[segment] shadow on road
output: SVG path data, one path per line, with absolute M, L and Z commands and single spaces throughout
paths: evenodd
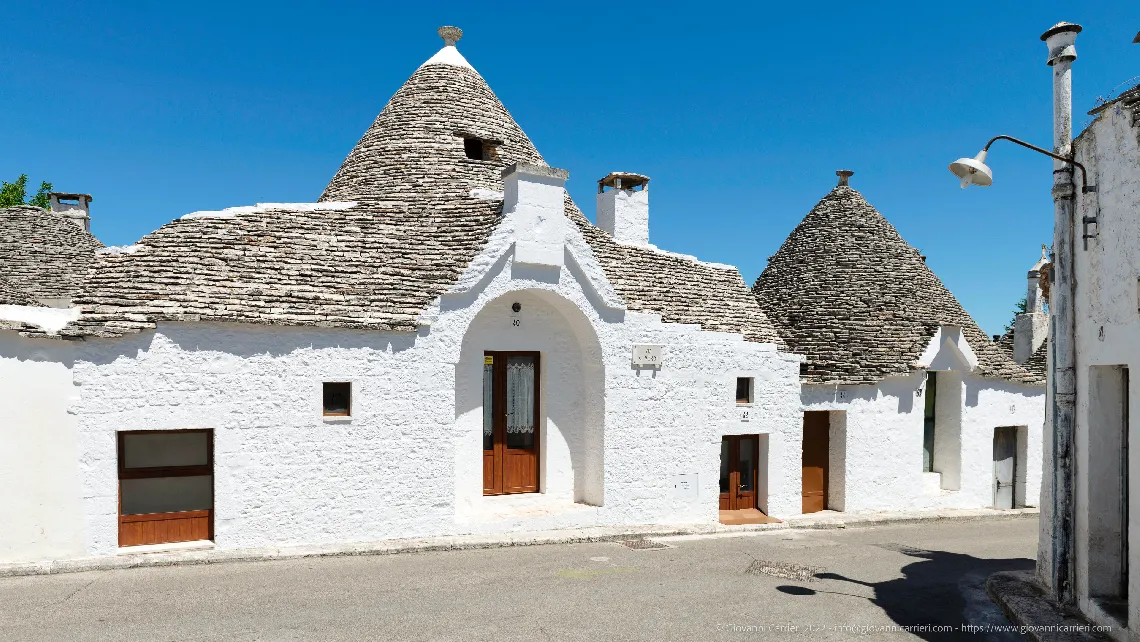
M 985 592 L 984 581 L 993 572 L 1011 570 L 1030 570 L 1034 568 L 1034 560 L 1023 558 L 1001 559 L 985 559 L 957 553 L 917 549 L 899 545 L 882 545 L 887 548 L 918 559 L 902 568 L 903 577 L 883 582 L 868 582 L 834 573 L 818 573 L 815 578 L 845 582 L 871 588 L 875 592 L 871 602 L 877 605 L 897 624 L 916 628 L 911 630 L 914 635 L 926 640 L 970 639 L 977 640 L 1020 640 L 1024 638 L 1016 634 L 972 634 L 959 629 L 963 624 L 984 625 L 1010 625 Z M 809 597 L 819 593 L 837 593 L 829 590 L 817 590 L 803 586 L 786 585 L 777 588 L 785 594 Z M 957 628 L 951 633 L 935 632 L 921 627 L 946 624 Z

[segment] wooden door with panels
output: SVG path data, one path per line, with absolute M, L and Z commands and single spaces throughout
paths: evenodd
M 722 437 L 719 510 L 736 510 L 757 508 L 757 495 L 759 448 L 759 435 L 738 435 Z
M 826 509 L 829 471 L 829 432 L 830 424 L 828 411 L 804 411 L 802 450 L 802 513 L 821 512 Z
M 540 415 L 540 354 L 532 351 L 489 351 L 484 354 L 483 380 L 483 495 L 491 495 L 538 492 L 540 441 L 538 422 Z

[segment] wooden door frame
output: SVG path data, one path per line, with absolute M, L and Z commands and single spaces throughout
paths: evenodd
M 729 473 L 728 508 L 723 510 L 738 510 L 750 508 L 759 508 L 760 502 L 758 484 L 759 466 L 759 450 L 760 434 L 740 434 L 736 435 L 722 435 L 722 442 L 727 441 L 729 445 L 727 455 L 729 462 Z M 740 506 L 739 488 L 740 472 L 739 468 L 740 460 L 740 441 L 750 437 L 753 441 L 753 455 L 752 486 L 753 500 L 751 506 Z M 718 507 L 721 497 L 725 493 L 718 493 Z
M 823 469 L 823 486 L 822 490 L 823 504 L 821 511 L 829 510 L 830 494 L 831 448 L 831 438 L 832 418 L 831 411 L 823 410 L 812 411 L 804 410 L 801 426 L 801 511 L 803 498 L 803 457 L 805 450 L 804 444 L 807 440 L 807 419 L 809 413 L 821 413 L 826 420 L 826 429 L 825 433 L 827 449 Z
M 118 474 L 117 489 L 117 543 L 122 548 L 122 524 L 143 521 L 162 521 L 184 517 L 199 517 L 206 516 L 208 520 L 208 540 L 214 541 L 214 518 L 216 479 L 214 471 L 214 429 L 174 429 L 172 430 L 138 430 L 116 431 L 117 470 Z M 207 476 L 211 476 L 211 498 L 210 509 L 169 513 L 155 513 L 139 515 L 122 515 L 122 480 L 127 479 L 162 478 L 185 476 Z M 207 463 L 203 465 L 139 468 L 128 469 L 125 464 L 125 436 L 136 434 L 188 434 L 191 433 L 207 433 Z
M 996 455 L 996 450 L 998 443 L 998 431 L 1009 431 L 1012 444 L 1011 457 L 1013 461 L 1010 484 L 1011 494 L 1011 509 L 1017 507 L 1017 484 L 1019 459 L 1018 454 L 1018 446 L 1020 426 L 995 426 L 992 447 L 992 455 Z M 1000 482 L 997 477 L 997 463 L 995 459 L 991 465 L 991 475 L 993 479 L 993 489 L 991 506 L 997 508 L 998 486 Z
M 534 492 L 541 492 L 541 428 L 544 423 L 541 418 L 541 398 L 543 389 L 541 375 L 541 353 L 537 351 L 526 351 L 516 350 L 506 351 L 484 350 L 484 357 L 492 356 L 492 378 L 492 443 L 493 463 L 492 467 L 493 483 L 490 493 L 484 485 L 483 495 L 520 494 Z M 533 356 L 535 365 L 534 425 L 534 445 L 532 449 L 535 460 L 535 485 L 533 490 L 509 491 L 504 488 L 503 469 L 506 447 L 506 367 L 507 359 L 513 356 Z M 487 451 L 482 450 L 484 458 Z

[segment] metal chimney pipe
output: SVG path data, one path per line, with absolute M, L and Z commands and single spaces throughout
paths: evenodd
M 1072 178 L 1072 168 L 1062 161 L 1054 160 L 1054 181 L 1052 190 L 1055 206 L 1053 266 L 1050 271 L 1051 285 L 1050 317 L 1051 327 L 1050 347 L 1052 360 L 1051 405 L 1053 480 L 1052 558 L 1049 579 L 1053 593 L 1061 603 L 1072 605 L 1076 602 L 1074 579 L 1075 508 L 1074 500 L 1075 384 L 1075 309 L 1074 236 L 1075 232 L 1074 209 L 1075 190 Z M 1041 35 L 1049 50 L 1047 63 L 1053 70 L 1054 153 L 1066 157 L 1072 156 L 1072 105 L 1071 64 L 1077 57 L 1074 44 L 1076 35 L 1083 29 L 1078 25 L 1061 21 Z

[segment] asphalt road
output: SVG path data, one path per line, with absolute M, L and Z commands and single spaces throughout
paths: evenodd
M 616 543 L 557 545 L 484 550 L 137 569 L 0 579 L 0 639 L 7 640 L 586 640 L 651 640 L 864 639 L 1015 640 L 1019 635 L 969 632 L 961 626 L 1009 625 L 981 588 L 985 577 L 996 570 L 1031 569 L 1036 553 L 1036 519 L 947 523 L 804 532 L 775 532 L 726 538 L 666 538 L 671 548 L 638 551 Z M 934 625 L 956 627 L 952 632 L 935 633 Z M 907 632 L 890 629 L 904 626 L 931 627 Z

